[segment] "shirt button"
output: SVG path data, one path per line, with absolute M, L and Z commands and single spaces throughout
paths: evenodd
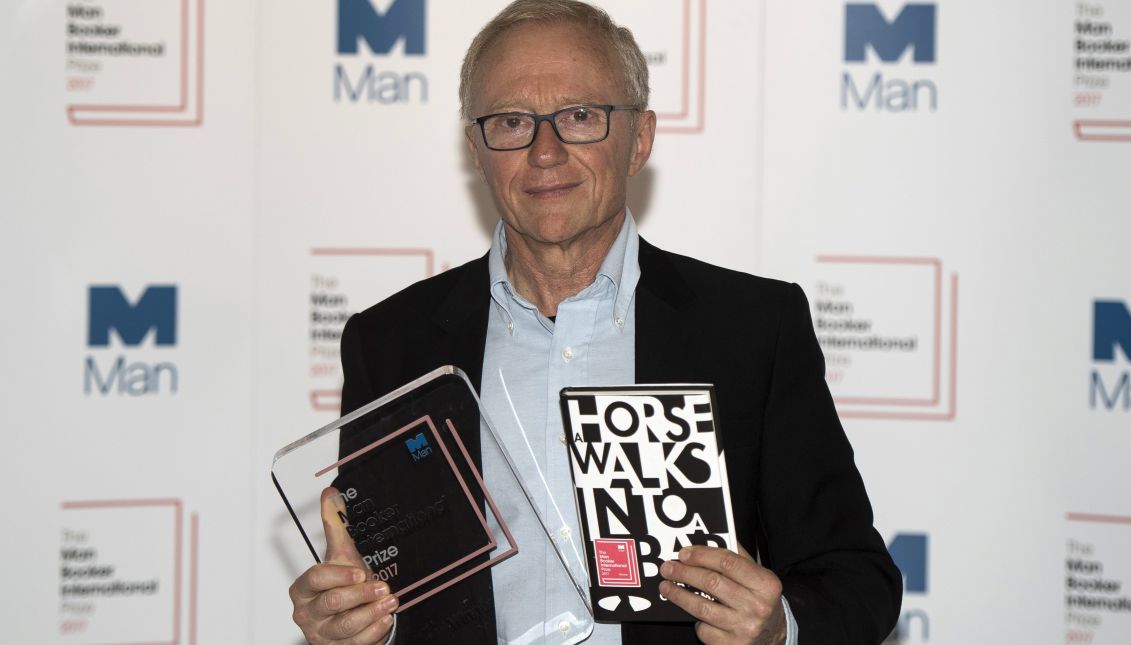
M 566 439 L 566 435 L 563 433 L 559 435 L 559 440 L 562 445 L 566 445 L 567 441 Z
M 569 527 L 565 526 L 558 531 L 562 538 L 568 539 L 571 535 L 571 531 Z
M 563 621 L 559 622 L 558 627 L 559 631 L 564 634 L 569 632 L 571 628 L 569 622 L 563 620 Z
M 614 322 L 617 327 L 621 327 L 625 324 L 623 318 L 618 317 L 614 319 Z
M 562 352 L 562 357 L 565 362 L 571 361 L 574 356 L 571 347 L 566 347 Z

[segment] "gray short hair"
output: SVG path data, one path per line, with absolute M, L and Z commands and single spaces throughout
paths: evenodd
M 604 10 L 576 0 L 516 0 L 505 8 L 480 30 L 468 49 L 461 68 L 459 94 L 462 117 L 470 119 L 472 79 L 486 51 L 506 31 L 524 23 L 552 23 L 571 22 L 581 25 L 608 44 L 622 68 L 629 101 L 642 109 L 647 109 L 649 94 L 647 63 L 630 30 L 614 23 Z

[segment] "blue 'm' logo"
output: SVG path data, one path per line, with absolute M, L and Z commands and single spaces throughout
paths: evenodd
M 845 9 L 845 42 L 844 57 L 846 62 L 865 62 L 867 45 L 871 47 L 883 62 L 896 62 L 908 47 L 914 47 L 913 62 L 918 63 L 934 63 L 936 58 L 936 6 L 932 4 L 906 4 L 893 22 L 888 22 L 874 3 L 848 3 Z
M 388 54 L 398 40 L 403 39 L 405 55 L 425 55 L 425 0 L 394 0 L 383 14 L 372 4 L 372 0 L 338 0 L 338 39 L 337 50 L 339 54 L 357 54 L 360 40 L 364 40 L 373 54 Z
M 405 441 L 405 445 L 410 452 L 416 452 L 429 446 L 428 440 L 423 433 L 419 433 L 419 434 Z
M 905 592 L 910 593 L 927 593 L 928 585 L 928 534 L 899 533 L 887 545 L 888 550 L 895 563 L 903 575 Z
M 424 433 L 419 433 L 414 437 L 409 438 L 405 442 L 406 447 L 415 462 L 430 455 L 432 450 Z
M 89 294 L 88 345 L 92 347 L 109 347 L 110 330 L 115 329 L 122 342 L 129 347 L 139 345 L 150 332 L 155 329 L 155 345 L 168 346 L 176 344 L 177 300 L 177 287 L 170 285 L 152 285 L 147 287 L 135 304 L 130 304 L 118 286 L 90 286 Z
M 1131 360 L 1131 313 L 1123 301 L 1095 300 L 1094 308 L 1093 361 L 1115 361 L 1115 350 L 1116 346 L 1120 347 L 1125 357 Z

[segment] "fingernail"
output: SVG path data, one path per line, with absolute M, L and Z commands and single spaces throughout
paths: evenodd
M 379 598 L 389 593 L 389 589 L 388 585 L 383 582 L 381 582 L 374 585 L 374 592 L 376 597 Z
M 662 576 L 666 577 L 670 576 L 672 572 L 673 566 L 670 561 L 665 561 L 660 567 L 660 572 Z
M 355 583 L 360 583 L 365 582 L 368 576 L 365 572 L 359 569 L 354 571 L 353 576 Z
M 382 601 L 380 606 L 383 610 L 390 611 L 394 609 L 398 603 L 396 596 L 392 596 Z
M 670 589 L 671 583 L 667 581 L 662 581 L 658 586 L 658 590 L 662 595 L 667 596 Z
M 331 498 L 331 502 L 335 510 L 343 513 L 347 510 L 341 494 L 335 492 Z
M 381 623 L 386 626 L 390 625 L 393 621 L 393 616 L 390 614 L 381 618 Z
M 680 561 L 685 561 L 689 559 L 691 554 L 691 550 L 688 546 L 679 551 L 678 556 Z

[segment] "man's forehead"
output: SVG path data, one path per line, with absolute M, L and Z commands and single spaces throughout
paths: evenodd
M 561 107 L 583 103 L 605 103 L 618 100 L 612 93 L 619 95 L 622 91 L 612 92 L 620 78 L 611 46 L 586 33 L 580 26 L 567 23 L 534 23 L 515 27 L 500 35 L 484 55 L 481 67 L 477 71 L 476 100 L 484 110 Z

